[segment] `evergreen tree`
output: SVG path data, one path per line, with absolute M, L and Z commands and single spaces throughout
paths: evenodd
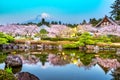
M 55 24 L 58 24 L 57 20 L 56 22 L 55 20 Z
M 114 0 L 116 1 L 112 4 L 111 8 L 114 9 L 110 12 L 112 17 L 116 20 L 120 20 L 120 0 Z
M 39 26 L 44 25 L 42 24 L 49 26 L 51 24 L 48 22 L 44 20 L 46 19 L 42 18 L 41 22 L 37 24 Z
M 59 23 L 60 26 L 62 24 L 60 20 Z
M 93 18 L 89 20 L 89 23 L 93 25 L 94 26 L 95 26 L 103 19 L 99 18 L 98 20 L 95 18 Z
M 54 24 L 54 21 L 51 21 L 51 24 Z
M 90 22 L 88 22 L 94 26 L 98 23 L 97 22 L 96 18 L 90 19 Z
M 82 24 L 86 24 L 87 23 L 86 20 L 83 20 Z
M 45 20 L 46 19 L 42 18 L 42 22 L 40 23 L 45 24 Z

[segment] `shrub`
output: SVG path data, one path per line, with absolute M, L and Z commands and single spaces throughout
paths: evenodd
M 111 42 L 111 38 L 110 38 L 106 36 L 99 36 L 98 38 L 94 37 L 87 32 L 86 32 L 84 33 L 80 36 L 80 38 L 78 44 L 81 46 L 90 45 L 92 45 L 96 44 L 100 42 L 105 43 L 110 43 Z
M 96 37 L 96 41 L 95 39 L 96 43 L 98 42 L 102 42 L 107 43 L 111 42 L 111 38 L 108 37 L 104 35 L 105 36 L 101 36 L 97 38 Z
M 119 36 L 111 35 L 107 36 L 110 38 L 111 38 L 111 42 L 120 42 L 120 37 Z
M 9 73 L 4 70 L 0 70 L 0 80 L 17 80 L 12 73 Z
M 75 42 L 77 43 L 69 44 L 65 44 L 63 48 L 78 48 L 80 46 L 93 45 L 97 44 L 99 42 L 106 43 L 110 43 L 111 41 L 111 39 L 106 36 L 101 36 L 97 38 L 94 37 L 87 32 L 84 33 L 80 36 L 79 41 Z
M 74 43 L 75 44 L 65 44 L 64 43 L 63 48 L 68 49 L 75 49 L 79 47 L 79 46 Z
M 6 44 L 14 41 L 14 38 L 12 36 L 5 34 L 4 35 L 1 31 L 0 34 L 0 44 Z
M 46 40 L 55 41 L 78 41 L 80 39 L 78 38 L 51 38 L 47 37 L 49 38 L 42 38 L 42 40 Z
M 0 38 L 0 44 L 6 44 L 8 41 L 6 38 Z
M 11 67 L 7 67 L 5 70 L 6 72 L 12 74 L 12 68 Z
M 78 43 L 77 41 L 78 45 L 83 46 L 87 45 L 88 44 L 95 44 L 95 41 L 93 40 L 93 36 L 91 35 L 87 32 L 83 33 L 80 37 Z

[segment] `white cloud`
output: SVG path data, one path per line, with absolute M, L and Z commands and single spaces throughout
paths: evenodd
M 42 13 L 41 16 L 43 18 L 49 18 L 50 16 L 50 15 L 46 13 Z

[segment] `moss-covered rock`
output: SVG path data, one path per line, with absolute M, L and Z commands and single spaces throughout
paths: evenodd
M 15 74 L 9 73 L 8 74 L 5 70 L 1 70 L 0 68 L 0 80 L 17 80 L 14 75 Z
M 38 77 L 28 72 L 19 72 L 21 73 L 17 73 L 16 76 L 18 80 L 40 80 Z

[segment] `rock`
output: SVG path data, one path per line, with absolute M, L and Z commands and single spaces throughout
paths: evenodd
M 82 50 L 86 49 L 82 46 L 79 46 L 80 51 L 81 50 Z
M 116 55 L 119 56 L 120 56 L 120 49 L 117 49 Z
M 18 80 L 41 80 L 39 78 L 32 74 L 27 72 L 22 72 L 18 73 L 15 75 Z
M 7 57 L 5 61 L 6 66 L 15 67 L 22 66 L 22 59 L 18 56 L 11 55 L 7 56 Z
M 97 53 L 98 53 L 100 49 L 99 50 L 99 46 L 95 46 L 94 48 L 94 52 Z
M 62 47 L 63 49 L 62 45 L 59 45 L 58 47 L 59 51 L 62 51 Z
M 87 53 L 91 53 L 89 54 L 94 53 L 94 50 L 90 50 L 92 49 L 84 51 Z
M 96 46 L 92 45 L 86 45 L 86 48 L 89 50 L 94 50 L 94 47 Z

